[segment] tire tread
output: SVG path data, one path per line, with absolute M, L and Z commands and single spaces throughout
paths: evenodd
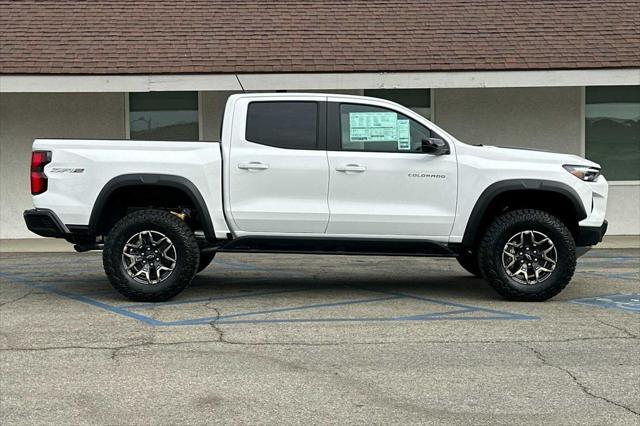
M 489 227 L 483 236 L 478 251 L 480 268 L 484 277 L 497 292 L 508 300 L 519 301 L 542 301 L 550 299 L 561 292 L 571 280 L 575 271 L 576 261 L 575 245 L 573 237 L 567 227 L 556 217 L 544 211 L 532 209 L 520 209 L 507 212 L 497 217 Z M 497 271 L 503 265 L 496 264 L 495 247 L 496 243 L 506 229 L 514 225 L 523 222 L 536 223 L 552 229 L 559 234 L 563 245 L 567 249 L 566 253 L 558 251 L 558 263 L 565 262 L 561 269 L 560 275 L 548 279 L 555 279 L 553 285 L 542 287 L 540 291 L 530 292 L 524 292 L 511 285 L 505 280 L 501 278 Z M 554 241 L 556 247 L 558 242 Z
M 103 264 L 105 272 L 113 287 L 124 296 L 133 301 L 146 302 L 157 302 L 169 300 L 185 289 L 191 282 L 196 273 L 196 269 L 199 263 L 200 250 L 195 235 L 188 225 L 171 213 L 161 210 L 140 210 L 127 215 L 118 221 L 113 227 L 106 238 L 103 253 Z M 183 263 L 184 267 L 179 271 L 179 278 L 174 285 L 167 287 L 160 291 L 152 293 L 140 291 L 130 286 L 127 279 L 119 273 L 118 265 L 113 262 L 118 247 L 116 243 L 123 233 L 125 229 L 140 222 L 147 222 L 170 228 L 177 234 L 184 244 Z

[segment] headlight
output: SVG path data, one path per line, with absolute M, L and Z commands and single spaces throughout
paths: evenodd
M 596 180 L 600 175 L 600 169 L 594 167 L 574 165 L 563 165 L 563 168 L 576 177 L 583 181 L 592 182 Z

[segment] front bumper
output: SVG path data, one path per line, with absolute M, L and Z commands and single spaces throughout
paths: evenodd
M 580 226 L 575 242 L 577 247 L 593 246 L 601 242 L 607 230 L 608 224 L 607 220 L 604 220 L 601 226 L 594 227 L 590 227 Z
M 27 227 L 31 232 L 44 237 L 63 238 L 67 238 L 70 233 L 66 226 L 62 223 L 56 214 L 52 211 L 48 209 L 32 209 L 24 211 L 23 216 Z

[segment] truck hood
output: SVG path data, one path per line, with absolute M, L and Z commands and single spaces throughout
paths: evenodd
M 494 159 L 521 161 L 526 161 L 536 163 L 556 163 L 562 165 L 568 164 L 575 165 L 580 165 L 600 168 L 600 165 L 594 162 L 577 155 L 558 153 L 542 150 L 517 147 L 496 146 L 486 145 L 467 145 L 465 146 L 472 149 L 472 154 L 487 158 Z

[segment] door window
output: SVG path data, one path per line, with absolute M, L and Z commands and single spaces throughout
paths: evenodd
M 414 153 L 422 153 L 422 140 L 430 138 L 440 138 L 436 134 L 424 126 L 402 114 L 388 109 L 374 106 L 358 104 L 340 104 L 341 149 L 345 151 Z
M 252 142 L 280 148 L 313 150 L 317 149 L 318 131 L 318 104 L 314 102 L 294 102 L 278 101 L 272 102 L 266 101 L 264 102 L 251 102 L 248 107 L 246 127 L 246 140 Z

